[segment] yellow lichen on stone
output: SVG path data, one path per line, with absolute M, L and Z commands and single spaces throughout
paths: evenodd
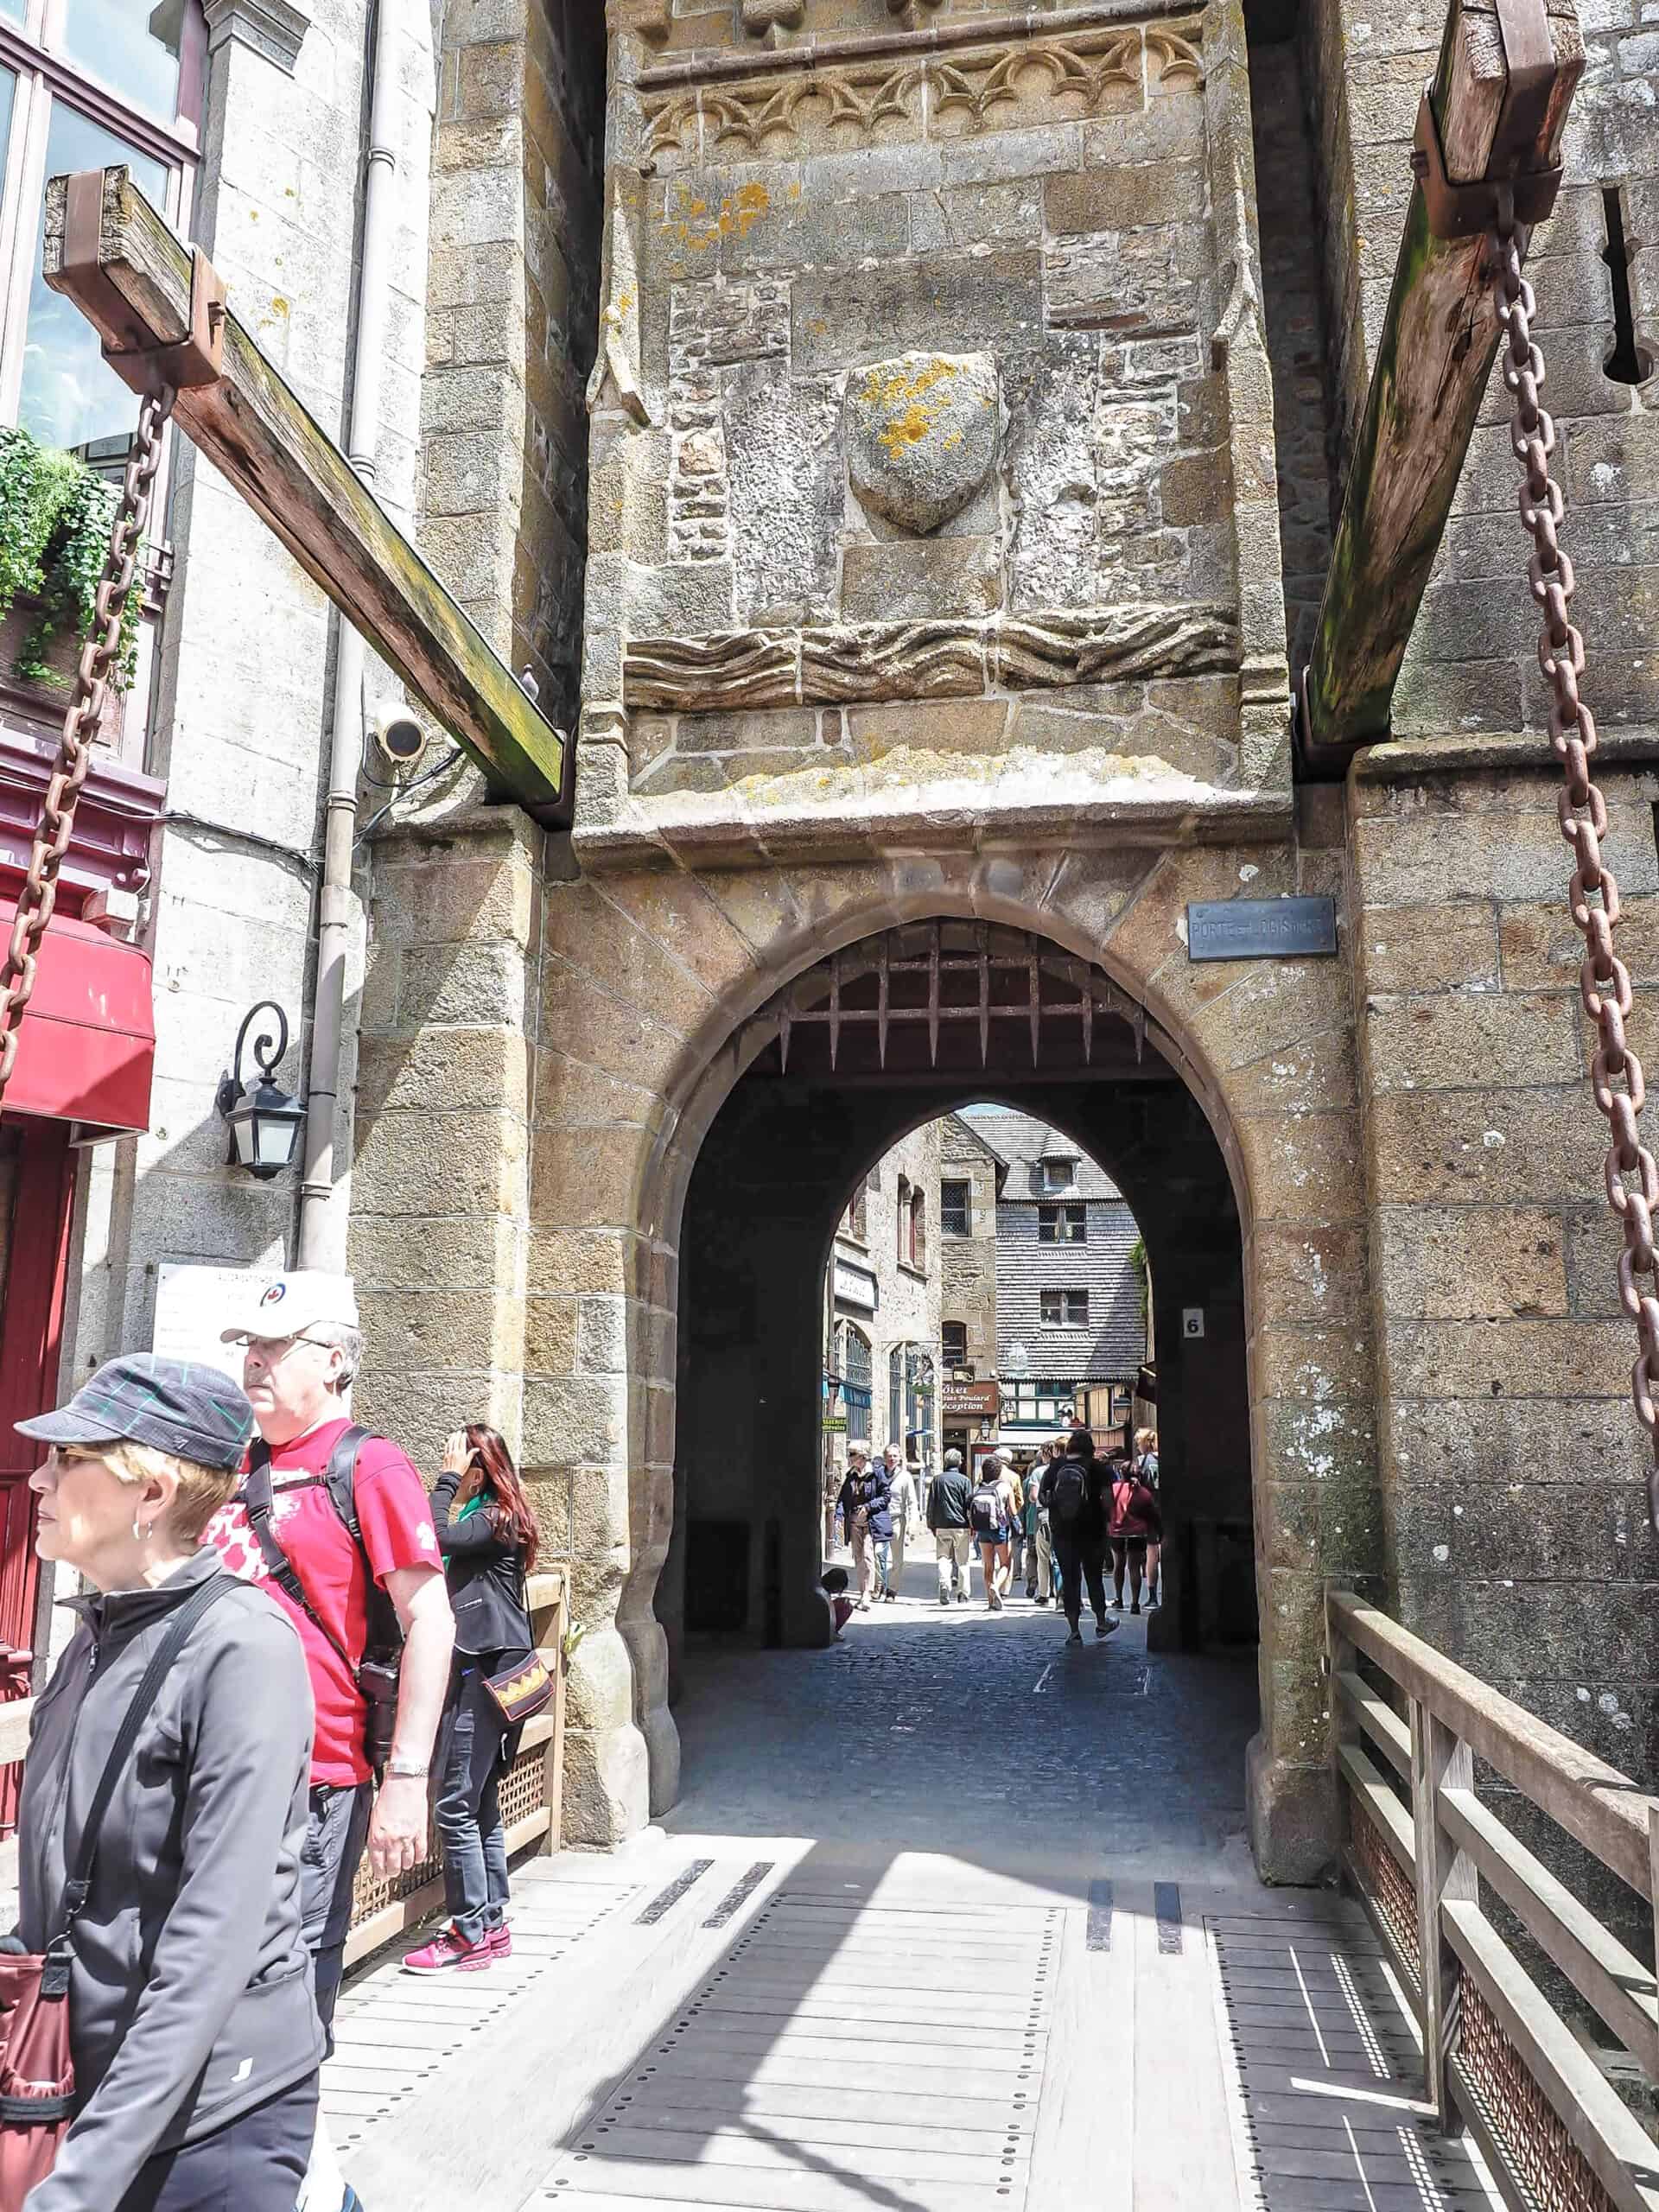
M 721 200 L 717 209 L 711 211 L 709 201 L 701 197 L 687 199 L 681 187 L 677 214 L 671 200 L 664 206 L 663 228 L 676 236 L 681 244 L 695 251 L 713 244 L 723 237 L 743 237 L 759 219 L 771 211 L 771 195 L 764 185 L 752 181 Z
M 925 439 L 944 407 L 959 370 L 957 363 L 938 357 L 912 372 L 876 369 L 867 371 L 858 394 L 859 404 L 887 418 L 877 434 L 879 442 L 891 457 Z

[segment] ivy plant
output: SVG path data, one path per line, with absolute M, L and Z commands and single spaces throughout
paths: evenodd
M 12 672 L 23 682 L 57 683 L 64 680 L 44 659 L 52 639 L 67 626 L 82 640 L 91 634 L 96 618 L 96 593 L 101 578 L 118 493 L 72 454 L 42 446 L 22 429 L 0 429 L 0 619 L 20 596 L 34 601 L 38 613 L 20 645 Z M 124 691 L 135 673 L 140 590 L 136 583 L 124 611 L 118 652 L 110 671 L 113 687 Z

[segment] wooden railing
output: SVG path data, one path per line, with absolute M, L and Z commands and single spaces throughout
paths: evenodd
M 1370 1605 L 1333 1589 L 1326 1612 L 1337 1766 L 1349 1810 L 1344 1862 L 1407 1986 L 1423 2034 L 1427 2097 L 1448 2130 L 1466 2122 L 1514 2212 L 1659 2212 L 1659 2151 L 1483 1907 L 1483 1896 L 1498 1898 L 1650 2081 L 1659 2078 L 1659 1992 L 1654 1975 L 1475 1794 L 1477 1757 L 1652 1908 L 1659 1857 L 1659 1804 L 1626 1777 L 1500 1694 Z
M 527 1595 L 537 1647 L 554 1677 L 555 1696 L 546 1712 L 524 1725 L 518 1754 L 500 1783 L 500 1801 L 509 1853 L 535 1845 L 546 1853 L 560 1848 L 566 1670 L 563 1646 L 569 1618 L 567 1569 L 557 1567 L 530 1577 Z M 365 1859 L 359 1872 L 346 1955 L 348 1965 L 421 1921 L 443 1902 L 442 1855 L 433 1830 L 426 1855 L 415 1867 L 389 1884 L 373 1880 Z M 0 1704 L 0 1767 L 21 1760 L 27 1751 L 33 1699 Z M 14 1888 L 16 1881 L 16 1846 L 14 1839 L 0 1843 L 0 1891 Z
M 565 1678 L 563 1641 L 568 1618 L 568 1573 L 557 1567 L 530 1577 L 526 1592 L 537 1647 L 555 1681 L 555 1696 L 546 1712 L 525 1724 L 513 1764 L 500 1778 L 499 1796 L 508 1853 L 536 1844 L 543 1853 L 556 1852 L 561 1845 Z M 345 1956 L 347 1967 L 427 1917 L 443 1903 L 444 1891 L 441 1851 L 435 1827 L 429 1831 L 428 1853 L 415 1867 L 390 1883 L 374 1879 L 365 1858 L 359 1870 Z

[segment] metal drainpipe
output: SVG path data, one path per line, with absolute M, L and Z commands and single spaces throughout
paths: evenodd
M 345 1273 L 349 1211 L 335 1187 L 351 1171 L 350 1124 L 337 1148 L 334 1130 L 341 1072 L 346 976 L 356 919 L 351 883 L 360 767 L 365 738 L 363 708 L 365 643 L 356 629 L 335 614 L 336 654 L 322 869 L 319 900 L 319 937 L 298 1232 L 298 1266 Z M 405 0 L 378 0 L 371 57 L 370 128 L 346 453 L 355 473 L 372 489 L 375 478 L 389 296 L 386 265 L 392 225 L 397 162 L 392 142 L 392 113 L 396 95 L 395 38 Z

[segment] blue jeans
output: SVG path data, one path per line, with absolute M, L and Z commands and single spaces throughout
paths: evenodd
M 892 1586 L 892 1542 L 889 1537 L 872 1537 L 875 1567 L 875 1595 L 883 1597 Z
M 485 1674 L 500 1671 L 506 1661 L 499 1655 L 458 1655 L 454 1656 L 450 1700 L 441 1733 L 436 1823 L 443 1847 L 446 1904 L 459 1935 L 472 1943 L 503 1923 L 509 1891 L 505 1845 L 499 1802 L 499 1778 L 505 1721 L 486 1686 Z

